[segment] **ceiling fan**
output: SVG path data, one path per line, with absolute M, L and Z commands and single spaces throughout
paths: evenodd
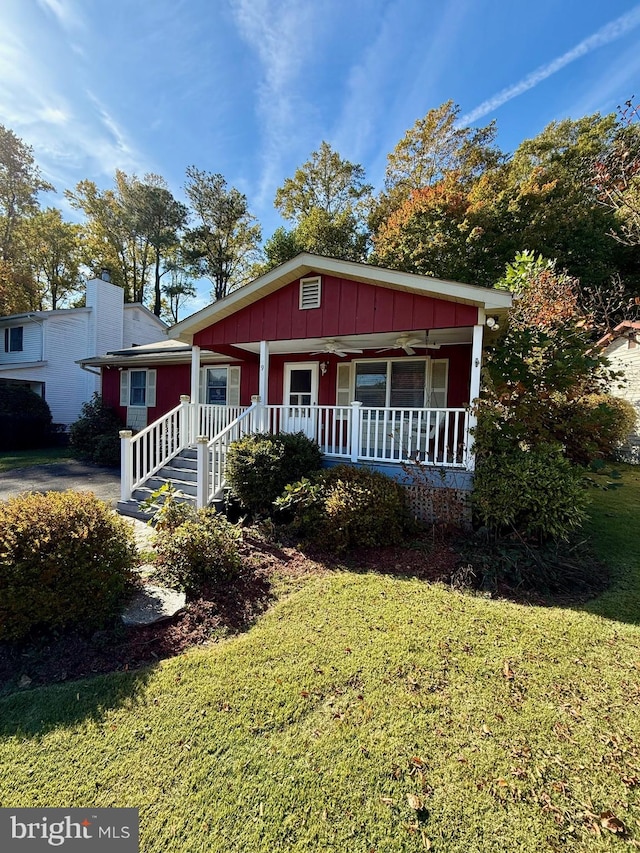
M 328 339 L 324 341 L 324 348 L 310 353 L 311 355 L 320 354 L 331 354 L 340 357 L 344 357 L 349 353 L 363 353 L 362 349 L 348 347 L 343 345 L 338 341 L 334 339 Z
M 428 343 L 428 335 L 425 341 L 414 334 L 400 334 L 392 345 L 377 350 L 377 352 L 382 352 L 395 349 L 402 349 L 410 356 L 415 355 L 415 347 L 430 349 L 439 349 L 441 344 Z

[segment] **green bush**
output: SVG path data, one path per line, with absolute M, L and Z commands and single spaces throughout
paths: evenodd
M 307 543 L 339 553 L 358 546 L 370 547 L 400 544 L 411 526 L 404 488 L 395 481 L 376 471 L 344 465 L 339 465 L 320 472 L 312 477 L 287 486 L 282 497 L 275 502 L 278 509 L 293 512 L 292 529 Z
M 69 627 L 98 628 L 116 614 L 131 588 L 136 552 L 130 526 L 106 505 L 92 494 L 67 491 L 26 494 L 0 503 L 0 640 L 18 640 L 39 629 L 64 629 Z
M 631 402 L 605 394 L 588 394 L 566 405 L 559 413 L 558 420 L 564 427 L 563 443 L 567 457 L 577 464 L 586 465 L 597 459 L 614 459 L 617 450 L 634 428 L 636 421 L 636 412 Z
M 27 387 L 11 383 L 0 383 L 0 451 L 39 448 L 48 445 L 52 432 L 52 417 L 47 402 Z
M 587 497 L 580 470 L 574 467 L 557 446 L 541 446 L 530 450 L 517 448 L 505 453 L 493 455 L 479 460 L 474 480 L 472 503 L 477 520 L 486 527 L 494 538 L 515 533 L 539 543 L 551 540 L 568 540 L 572 533 L 579 529 L 585 522 Z
M 116 410 L 106 405 L 98 394 L 94 394 L 90 401 L 83 404 L 80 417 L 70 428 L 70 446 L 76 450 L 81 457 L 107 467 L 120 467 L 120 445 L 119 432 L 123 427 Z
M 247 436 L 231 444 L 227 452 L 225 475 L 232 493 L 248 510 L 257 515 L 269 515 L 273 509 L 273 503 L 281 494 L 286 485 L 307 476 L 321 467 L 321 453 L 318 445 L 301 432 L 294 434 L 259 434 Z
M 215 587 L 221 583 L 232 579 L 240 571 L 241 563 L 238 547 L 242 532 L 224 517 L 209 508 L 199 510 L 186 520 L 176 526 L 171 525 L 159 527 L 155 545 L 158 556 L 158 576 L 161 581 L 171 587 L 183 590 L 189 595 L 194 596 L 208 587 Z

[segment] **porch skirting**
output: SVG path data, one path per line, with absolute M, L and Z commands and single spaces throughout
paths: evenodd
M 471 528 L 471 508 L 470 495 L 473 483 L 473 473 L 465 470 L 455 470 L 422 466 L 416 468 L 412 472 L 413 464 L 373 463 L 361 461 L 350 465 L 376 471 L 392 478 L 405 487 L 411 512 L 419 522 L 431 526 L 460 528 L 466 530 Z M 343 460 L 325 458 L 323 460 L 323 467 L 332 467 L 339 464 L 343 464 Z

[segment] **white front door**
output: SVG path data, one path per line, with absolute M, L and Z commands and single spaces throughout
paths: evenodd
M 318 400 L 318 362 L 308 363 L 286 363 L 284 367 L 284 380 L 283 409 L 281 425 L 281 431 L 293 433 L 302 431 L 306 436 L 313 440 L 317 440 L 317 408 Z

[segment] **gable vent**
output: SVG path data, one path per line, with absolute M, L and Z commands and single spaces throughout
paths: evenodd
M 303 310 L 319 308 L 321 303 L 321 276 L 316 277 L 301 279 L 300 282 L 299 308 Z

